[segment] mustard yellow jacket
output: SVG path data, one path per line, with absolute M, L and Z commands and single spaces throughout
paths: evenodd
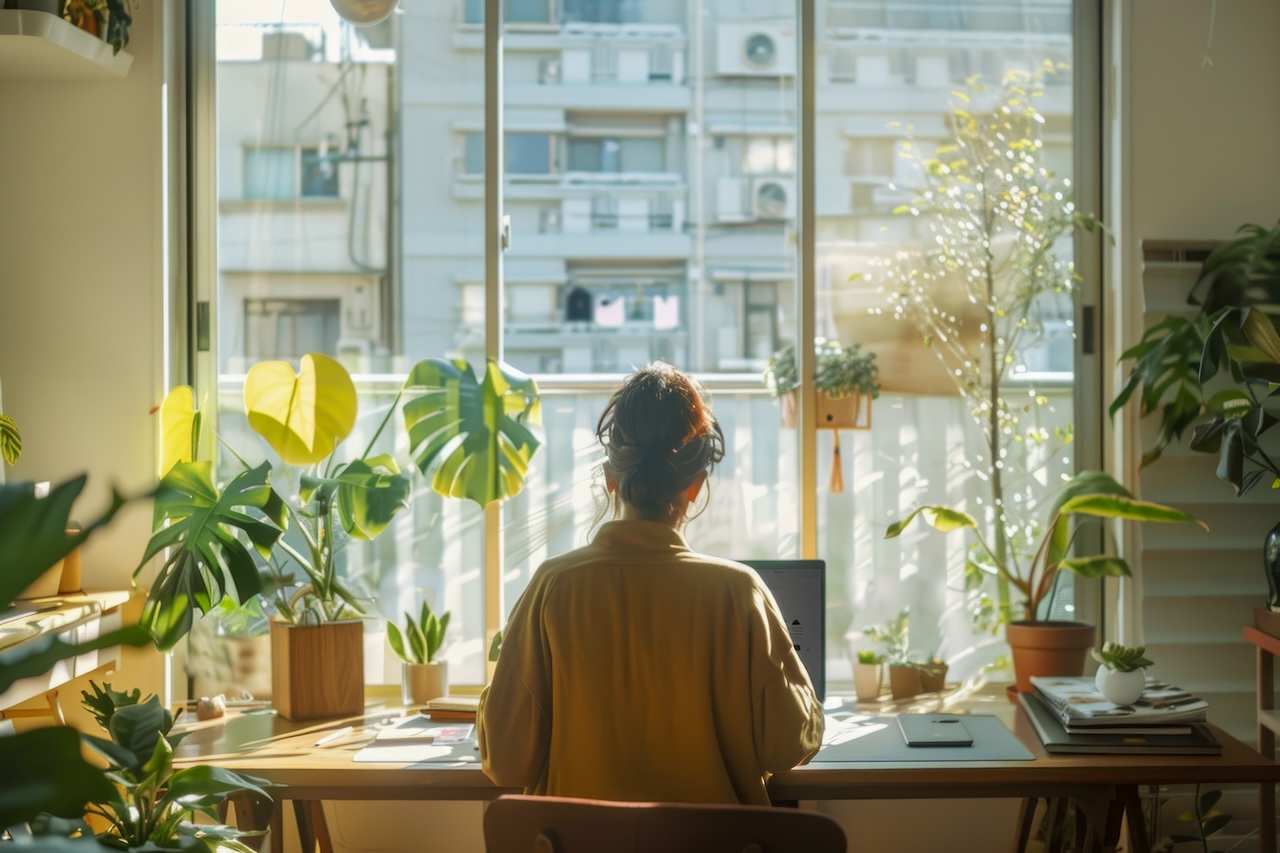
M 626 800 L 767 804 L 766 775 L 804 762 L 819 749 L 824 729 L 823 712 L 771 594 L 750 567 L 693 552 L 673 528 L 656 522 L 616 521 L 604 524 L 590 545 L 543 563 L 512 611 L 492 683 L 481 696 L 477 733 L 484 771 L 498 786 L 523 788 L 530 793 Z

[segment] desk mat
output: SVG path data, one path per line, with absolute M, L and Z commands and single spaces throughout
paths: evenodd
M 827 716 L 824 745 L 810 763 L 839 762 L 930 762 L 1010 761 L 1035 760 L 1033 756 L 994 715 L 964 715 L 963 722 L 973 740 L 972 746 L 936 747 L 911 747 L 906 744 L 894 717 L 852 715 L 841 717 Z

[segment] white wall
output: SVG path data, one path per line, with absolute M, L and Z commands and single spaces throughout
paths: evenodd
M 3 411 L 16 420 L 24 436 L 24 454 L 7 478 L 60 480 L 87 471 L 91 480 L 76 514 L 82 519 L 106 503 L 111 485 L 136 493 L 154 482 L 154 425 L 149 410 L 158 403 L 162 381 L 161 218 L 161 55 L 159 33 L 166 3 L 146 2 L 136 12 L 129 48 L 136 58 L 127 77 L 118 80 L 51 82 L 0 79 L 0 380 L 3 384 Z M 85 586 L 124 588 L 142 553 L 149 530 L 149 507 L 136 506 L 88 546 L 84 561 Z

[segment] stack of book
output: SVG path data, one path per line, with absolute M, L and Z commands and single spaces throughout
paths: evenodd
M 1033 692 L 1019 694 L 1018 698 L 1048 753 L 1213 754 L 1221 754 L 1222 747 L 1206 726 L 1207 702 L 1173 686 L 1151 681 L 1140 698 L 1131 705 L 1117 705 L 1106 700 L 1096 688 L 1092 677 L 1032 677 Z
M 422 714 L 431 719 L 441 721 L 475 722 L 479 704 L 479 696 L 456 696 L 450 695 L 429 700 L 422 709 Z

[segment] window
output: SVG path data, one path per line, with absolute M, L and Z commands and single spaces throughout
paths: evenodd
M 1057 178 L 1070 178 L 1074 160 L 1072 0 L 1042 0 L 1026 15 L 980 0 L 952 0 L 936 9 L 914 0 L 818 0 L 816 116 L 801 115 L 794 3 L 700 4 L 708 51 L 689 51 L 692 3 L 629 0 L 508 0 L 503 116 L 485 129 L 481 0 L 401 4 L 387 50 L 356 52 L 354 33 L 301 0 L 271 4 L 218 4 L 217 146 L 219 178 L 249 199 L 344 199 L 344 204 L 224 206 L 218 220 L 216 383 L 225 417 L 234 421 L 239 377 L 255 361 L 323 350 L 363 365 L 361 429 L 373 430 L 408 367 L 427 356 L 485 358 L 487 321 L 499 321 L 505 360 L 535 374 L 544 392 L 544 448 L 534 459 L 522 493 L 502 506 L 503 553 L 491 554 L 482 511 L 423 491 L 388 535 L 344 550 L 342 571 L 390 618 L 424 600 L 453 613 L 448 659 L 455 683 L 481 683 L 493 607 L 510 608 L 542 560 L 580 545 L 593 517 L 591 429 L 620 374 L 659 358 L 695 373 L 708 385 L 732 452 L 712 482 L 713 505 L 687 530 L 694 547 L 737 559 L 818 556 L 828 563 L 828 684 L 851 681 L 850 651 L 864 645 L 863 630 L 910 606 L 913 648 L 941 651 L 961 679 L 999 659 L 1002 643 L 975 627 L 970 611 L 984 607 L 962 538 L 919 531 L 886 543 L 884 527 L 914 503 L 964 503 L 976 515 L 991 508 L 984 432 L 945 366 L 908 319 L 894 318 L 894 275 L 933 256 L 941 215 L 912 209 L 954 143 L 956 91 L 979 75 L 969 112 L 991 106 L 1008 74 L 1045 74 L 1031 146 Z M 802 466 L 801 436 L 783 423 L 760 374 L 774 352 L 814 337 L 859 344 L 878 355 L 883 388 L 870 432 L 817 433 L 815 466 Z M 1018 429 L 1069 435 L 1076 354 L 1070 293 L 1036 299 L 1010 360 L 1003 392 L 1027 406 Z M 511 222 L 511 243 L 502 257 L 505 304 L 492 303 L 486 283 L 486 218 L 484 129 L 504 136 L 503 212 Z M 315 28 L 333 49 L 294 75 L 280 57 L 232 55 L 236 31 L 260 25 Z M 1031 466 L 1045 482 L 1073 466 L 1071 447 L 1050 441 L 1002 446 L 1001 470 Z M 926 295 L 962 323 L 958 341 L 966 346 L 984 332 L 957 279 L 936 274 Z M 1006 474 L 1006 509 L 1022 521 L 1036 516 L 1026 484 Z M 393 682 L 396 668 L 384 648 L 368 679 Z M 813 118 L 815 160 L 802 162 L 805 119 Z M 1069 234 L 1050 247 L 1064 265 L 1073 259 Z M 802 273 L 808 240 L 818 261 L 813 276 Z M 809 167 L 817 179 L 812 199 L 800 194 Z M 797 228 L 807 208 L 816 216 L 813 233 Z
M 321 147 L 257 146 L 244 149 L 244 198 L 259 200 L 286 200 L 298 198 L 335 198 L 339 196 L 339 184 L 337 158 L 320 152 Z

